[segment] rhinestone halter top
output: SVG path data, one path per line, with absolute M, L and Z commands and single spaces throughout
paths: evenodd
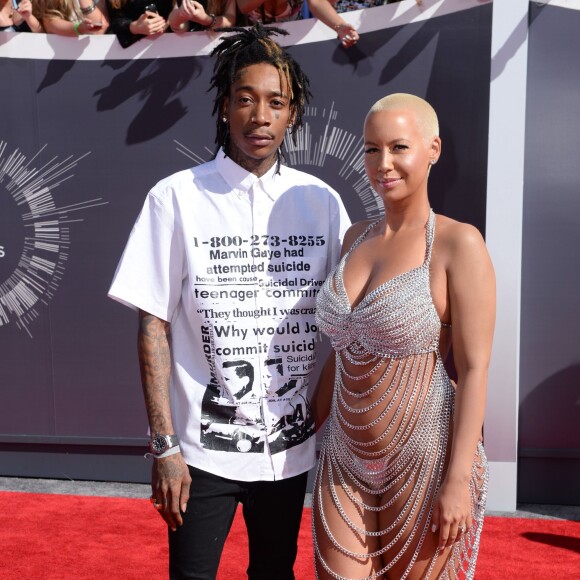
M 365 296 L 361 302 L 352 309 L 344 286 L 343 275 L 345 265 L 352 250 L 362 242 L 379 221 L 370 224 L 340 261 L 334 274 L 329 277 L 320 291 L 317 306 L 319 327 L 330 339 L 335 350 L 340 351 L 355 344 L 369 353 L 396 358 L 421 352 L 436 352 L 438 345 L 441 324 L 431 298 L 429 279 L 429 268 L 434 229 L 434 214 L 432 210 L 426 230 L 426 246 L 425 259 L 422 265 L 397 276 L 382 284 Z
M 341 580 L 350 578 L 333 569 L 320 546 L 330 547 L 351 561 L 381 558 L 382 567 L 364 579 L 384 578 L 387 574 L 406 579 L 417 560 L 430 528 L 434 500 L 442 481 L 451 442 L 455 392 L 439 353 L 439 338 L 442 326 L 432 300 L 430 284 L 430 262 L 435 230 L 435 213 L 431 210 L 426 226 L 426 246 L 424 263 L 389 280 L 367 294 L 359 303 L 352 308 L 344 285 L 343 272 L 352 250 L 358 246 L 379 222 L 371 223 L 343 257 L 322 287 L 317 298 L 317 324 L 329 338 L 336 354 L 336 368 L 332 404 L 320 454 L 313 499 L 313 538 L 317 563 L 332 577 Z M 473 463 L 470 485 L 473 525 L 454 545 L 442 569 L 437 549 L 426 567 L 424 579 L 437 572 L 439 578 L 473 578 L 487 492 L 488 469 L 483 447 L 479 444 Z M 356 552 L 337 539 L 336 526 L 349 529 L 353 535 L 375 541 L 376 550 Z M 378 515 L 376 529 L 369 529 L 369 512 Z

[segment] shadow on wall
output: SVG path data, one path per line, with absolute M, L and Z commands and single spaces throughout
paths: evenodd
M 559 371 L 537 385 L 520 403 L 518 458 L 518 502 L 526 504 L 580 505 L 580 490 L 578 483 L 580 476 L 580 398 L 578 386 L 580 382 L 580 364 L 575 364 Z
M 580 395 L 578 386 L 580 382 L 580 363 L 561 370 L 540 383 L 520 404 L 520 418 L 519 422 L 520 444 L 521 448 L 572 450 L 580 449 Z M 538 430 L 537 425 L 542 425 L 546 427 Z
M 549 2 L 549 0 L 534 0 L 530 5 L 529 11 L 513 30 L 504 44 L 492 57 L 492 68 L 491 81 L 495 80 L 500 76 L 511 59 L 514 58 L 518 51 L 529 36 L 530 30 L 536 19 Z
M 188 59 L 186 67 L 183 63 L 183 59 L 142 59 L 123 61 L 107 61 L 101 65 L 119 71 L 111 80 L 109 85 L 96 91 L 97 103 L 97 111 L 109 111 L 137 98 L 140 105 L 134 109 L 133 118 L 127 120 L 125 143 L 129 145 L 147 142 L 161 135 L 170 129 L 187 115 L 187 107 L 178 96 L 187 87 L 191 80 L 200 76 L 202 69 L 199 59 Z M 44 90 L 59 83 L 72 69 L 78 63 L 74 60 L 53 60 L 48 63 L 46 72 L 36 91 L 38 95 Z M 85 48 L 79 47 L 79 56 Z M 47 35 L 49 42 L 52 36 Z
M 491 34 L 480 25 L 482 21 L 491 21 L 492 5 L 483 6 L 475 19 L 469 12 L 454 15 L 453 25 L 444 26 L 437 17 L 446 13 L 443 2 L 428 19 L 407 25 L 405 16 L 393 16 L 389 23 L 390 27 L 383 30 L 380 36 L 372 34 L 362 35 L 360 42 L 347 51 L 337 48 L 333 55 L 333 62 L 352 68 L 352 75 L 362 78 L 373 73 L 372 66 L 380 68 L 378 83 L 384 90 L 382 96 L 390 92 L 411 92 L 425 97 L 436 109 L 440 118 L 443 154 L 437 168 L 430 177 L 429 196 L 435 211 L 472 224 L 485 234 L 485 197 L 474 196 L 472 192 L 485 191 L 486 175 L 484 171 L 466 173 L 459 162 L 466 156 L 485 156 L 486 145 L 469 136 L 478 133 L 484 140 L 488 130 L 487 121 L 472 104 L 477 103 L 487 106 L 489 92 L 478 84 L 465 83 L 464 91 L 449 90 L 457 85 L 457 78 L 472 79 L 475 71 L 489 79 L 489 53 L 482 51 L 477 61 L 456 58 L 458 36 L 472 46 L 477 41 L 480 46 L 491 46 Z M 362 20 L 373 18 L 373 9 L 362 12 Z M 456 187 L 459 182 L 464 184 L 460 192 Z M 415 74 L 428 70 L 430 74 Z M 458 146 L 462 151 L 463 156 L 457 152 Z
M 387 45 L 400 46 L 385 63 L 381 76 L 380 84 L 387 84 L 399 76 L 423 51 L 432 42 L 437 40 L 442 31 L 438 25 L 433 23 L 440 11 L 444 13 L 442 5 L 435 9 L 430 18 L 407 27 L 408 18 L 406 14 L 395 16 L 389 21 L 389 27 L 384 29 L 381 42 L 370 45 L 367 41 L 366 35 L 362 35 L 359 42 L 348 50 L 338 44 L 332 56 L 332 62 L 342 66 L 350 66 L 352 76 L 363 77 L 372 73 L 371 59 Z M 375 12 L 365 10 L 361 16 L 361 24 L 376 17 Z
M 127 127 L 126 144 L 134 144 L 148 141 L 164 133 L 186 116 L 187 108 L 177 96 L 187 86 L 191 79 L 199 76 L 202 69 L 197 59 L 188 60 L 188 66 L 183 66 L 181 59 L 131 60 L 122 71 L 112 78 L 110 85 L 96 92 L 98 98 L 97 111 L 105 111 L 113 109 L 137 95 L 145 102 Z
M 185 67 L 182 59 L 143 59 L 126 61 L 107 61 L 104 65 L 120 71 L 112 80 L 110 85 L 94 93 L 98 98 L 98 111 L 112 110 L 137 96 L 143 103 L 127 126 L 126 144 L 136 144 L 148 141 L 164 133 L 186 116 L 187 108 L 177 96 L 188 84 L 191 79 L 199 77 L 202 71 L 197 59 L 191 59 Z M 402 25 L 408 21 L 406 15 L 394 16 L 390 23 L 393 28 L 385 29 L 383 39 L 377 44 L 368 44 L 364 34 L 359 44 L 347 50 L 337 44 L 332 56 L 333 63 L 352 68 L 351 75 L 365 77 L 372 73 L 371 58 L 387 44 L 394 48 L 392 55 L 387 59 L 380 76 L 380 85 L 386 85 L 400 77 L 410 64 L 418 59 L 425 58 L 441 65 L 448 62 L 449 50 L 453 51 L 451 31 L 441 28 L 437 22 L 438 11 L 446 12 L 441 4 L 428 19 L 410 27 Z M 75 60 L 54 60 L 49 63 L 45 76 L 37 89 L 37 94 L 51 86 L 59 83 L 75 64 Z M 447 155 L 447 184 L 455 182 L 456 174 L 450 163 L 452 156 Z M 81 39 L 75 49 L 75 57 L 80 57 L 89 43 L 89 37 Z M 433 89 L 428 78 L 424 87 L 418 87 L 418 94 L 425 94 L 428 101 L 432 95 Z M 364 11 L 362 20 L 373 17 L 372 11 Z M 49 43 L 55 39 L 50 35 L 46 35 Z M 484 224 L 476 224 L 482 232 Z
M 74 43 L 70 43 L 70 58 L 66 60 L 54 59 L 49 61 L 45 75 L 37 89 L 37 94 L 39 94 L 45 89 L 53 85 L 57 85 L 68 72 L 74 67 L 76 62 L 88 47 L 90 43 L 90 38 L 88 35 L 84 37 L 78 38 L 78 42 Z M 47 34 L 46 37 L 47 42 L 51 47 L 54 53 L 58 54 L 62 36 Z

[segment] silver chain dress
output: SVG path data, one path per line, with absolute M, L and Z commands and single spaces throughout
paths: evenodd
M 443 479 L 452 437 L 455 392 L 439 354 L 439 338 L 442 326 L 432 300 L 430 285 L 430 261 L 435 229 L 435 214 L 431 211 L 426 227 L 426 250 L 423 264 L 380 285 L 352 309 L 344 286 L 343 271 L 350 254 L 379 222 L 371 224 L 345 255 L 322 287 L 317 300 L 317 324 L 330 339 L 336 354 L 336 370 L 332 404 L 320 455 L 314 491 L 313 514 L 313 538 L 317 563 L 332 577 L 341 580 L 349 578 L 334 570 L 329 560 L 336 554 L 353 562 L 380 561 L 382 567 L 364 578 L 406 578 L 420 557 L 425 571 L 423 578 L 473 578 L 483 520 L 488 481 L 488 465 L 480 442 L 474 459 L 470 487 L 473 525 L 454 545 L 442 569 L 437 550 L 427 564 L 421 550 L 428 533 L 432 535 L 431 522 L 434 500 Z M 352 549 L 363 545 L 374 547 L 369 551 Z M 369 529 L 369 522 L 376 522 L 376 529 Z

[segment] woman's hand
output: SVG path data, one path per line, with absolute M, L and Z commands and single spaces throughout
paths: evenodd
M 445 479 L 436 497 L 434 507 L 432 519 L 432 533 L 439 531 L 439 541 L 438 546 L 440 550 L 451 545 L 462 538 L 460 537 L 469 530 L 472 524 L 469 480 L 463 481 L 449 481 Z
M 130 30 L 133 34 L 148 36 L 160 35 L 164 32 L 167 26 L 166 20 L 158 14 L 154 12 L 146 11 L 136 20 L 131 23 Z
M 205 27 L 212 27 L 215 22 L 215 17 L 208 15 L 202 4 L 201 4 L 195 0 L 183 0 L 181 6 L 174 8 L 168 19 L 172 30 L 175 32 L 183 32 L 189 30 L 185 23 L 191 21 Z
M 341 42 L 344 47 L 348 48 L 354 45 L 359 40 L 359 36 L 355 28 L 350 24 L 345 24 L 340 25 L 337 29 L 338 38 Z
M 94 22 L 89 19 L 85 18 L 80 23 L 78 27 L 78 34 L 81 35 L 94 34 L 100 32 L 102 27 L 102 23 L 99 24 Z
M 21 0 L 21 1 L 18 6 L 17 12 L 21 15 L 24 20 L 26 20 L 31 17 L 32 11 L 32 5 L 30 1 L 31 0 Z
M 203 26 L 208 26 L 212 24 L 213 18 L 207 14 L 202 4 L 201 4 L 195 0 L 183 0 L 181 7 L 179 9 L 181 12 L 182 19 L 195 22 Z
M 42 32 L 42 27 L 37 18 L 33 15 L 32 11 L 33 11 L 31 0 L 21 0 L 17 9 L 13 13 L 13 21 L 14 25 L 18 26 L 24 22 L 26 22 L 31 32 Z

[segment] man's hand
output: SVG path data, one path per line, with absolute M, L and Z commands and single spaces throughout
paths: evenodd
M 169 527 L 173 531 L 184 522 L 181 513 L 186 511 L 191 480 L 188 468 L 181 454 L 179 453 L 160 459 L 154 459 L 152 470 L 152 502 Z

